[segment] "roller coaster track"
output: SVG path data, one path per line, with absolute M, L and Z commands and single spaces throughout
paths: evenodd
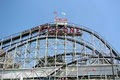
M 56 62 L 56 58 L 64 56 L 64 57 L 67 56 L 71 55 L 72 57 L 75 53 L 75 55 L 87 56 L 89 57 L 78 59 L 78 58 L 67 63 L 63 64 L 60 65 L 58 69 L 56 69 L 50 73 L 49 73 L 48 77 L 50 76 L 54 76 L 55 72 L 58 72 L 59 70 L 64 68 L 72 64 L 76 64 L 81 61 L 88 60 L 91 58 L 96 58 L 94 59 L 100 58 L 104 58 L 109 62 L 112 67 L 113 74 L 114 76 L 114 70 L 113 66 L 114 64 L 114 60 L 120 61 L 120 57 L 118 52 L 105 40 L 96 32 L 87 28 L 83 27 L 85 26 L 80 26 L 73 24 L 61 25 L 54 23 L 48 23 L 38 26 L 35 27 L 28 30 L 26 30 L 22 32 L 12 35 L 9 37 L 0 40 L 0 58 L 5 57 L 3 58 L 7 58 L 6 55 L 13 51 L 17 48 L 19 48 L 27 44 L 28 44 L 32 43 L 36 41 L 40 41 L 43 40 L 47 42 L 47 40 L 54 40 L 69 41 L 69 42 L 83 46 L 85 48 L 86 48 L 95 53 L 96 54 L 85 54 L 85 52 L 70 52 L 58 53 L 51 56 L 48 56 L 48 58 L 54 59 L 54 57 Z M 81 37 L 85 34 L 83 33 L 86 33 L 93 36 L 95 39 L 99 41 L 99 43 L 103 44 L 109 50 L 106 54 L 105 52 L 98 49 L 91 43 L 90 43 L 83 39 L 77 38 L 77 39 L 72 37 Z M 56 27 L 59 27 L 61 30 L 63 27 L 67 27 L 69 29 L 73 28 L 82 31 L 79 33 L 65 33 L 57 34 L 56 32 L 52 33 L 48 32 L 48 29 L 51 28 L 56 29 Z M 40 63 L 37 63 L 30 68 L 36 68 L 37 65 L 40 65 Z M 58 64 L 54 64 L 55 68 L 57 65 Z M 44 59 L 44 57 L 43 57 L 39 59 Z M 64 44 L 61 44 L 65 46 L 65 41 Z M 5 62 L 5 59 L 2 61 Z M 45 49 L 47 49 L 46 46 Z M 66 50 L 65 48 L 64 51 Z M 44 43 L 43 45 L 45 45 Z M 5 63 L 4 65 L 6 65 Z M 44 67 L 43 65 L 42 67 Z M 46 45 L 47 47 L 47 44 Z M 75 47 L 74 48 L 75 50 Z M 56 48 L 55 49 L 56 51 Z M 46 57 L 46 54 L 45 55 Z M 47 60 L 47 57 L 46 58 Z
M 23 31 L 24 32 L 18 33 L 20 34 L 16 36 L 12 35 L 14 36 L 10 36 L 10 38 L 3 40 L 0 41 L 0 44 L 4 45 L 11 42 L 11 40 L 14 41 L 18 40 L 22 37 L 23 39 L 25 36 L 29 36 L 29 34 L 34 34 L 39 32 L 41 28 L 39 27 L 45 27 L 49 25 L 50 26 L 55 26 L 55 24 L 51 24 L 47 23 L 48 24 L 41 25 L 31 29 Z M 108 42 L 104 41 L 104 39 L 99 35 L 97 35 L 99 34 L 95 32 L 85 28 L 84 26 L 84 28 L 82 27 L 77 26 L 77 27 L 76 26 L 68 25 L 66 26 L 69 28 L 70 28 L 72 27 L 77 28 L 88 33 L 94 35 L 96 37 L 104 44 L 110 49 L 111 49 L 113 54 L 117 57 L 119 57 L 118 52 L 111 46 L 110 45 Z M 38 36 L 35 36 L 27 39 L 31 39 Z M 11 45 L 6 45 L 8 46 L 1 47 L 3 48 Z M 15 42 L 14 44 L 10 44 L 12 45 L 16 44 Z M 44 35 L 44 34 L 43 33 L 43 35 Z M 39 34 L 39 36 L 40 36 L 40 35 Z

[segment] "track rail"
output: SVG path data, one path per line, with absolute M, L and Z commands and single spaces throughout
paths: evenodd
M 0 44 L 4 46 L 1 48 L 3 48 L 9 46 L 9 45 L 5 46 L 3 45 L 8 44 L 11 42 L 12 39 L 13 42 L 17 40 L 20 41 L 20 38 L 23 38 L 30 35 L 31 33 L 31 35 L 36 33 L 40 33 L 41 35 L 45 35 L 43 34 L 45 33 L 41 34 L 41 31 L 48 27 L 53 27 L 54 26 L 55 28 L 56 24 L 52 23 L 48 23 L 41 25 L 28 30 L 26 30 L 22 32 L 18 33 L 18 35 L 13 36 L 15 35 L 13 35 L 8 38 L 4 39 L 0 41 Z M 70 28 L 76 28 L 86 32 L 93 35 L 97 38 L 110 49 L 111 49 L 112 53 L 117 57 L 119 57 L 119 55 L 117 51 L 111 46 L 110 45 L 107 41 L 106 43 L 106 39 L 105 41 L 102 37 L 92 30 L 92 31 L 84 27 L 81 27 L 80 25 L 80 27 L 76 25 L 72 24 L 69 25 L 68 23 L 67 27 Z M 15 43 L 11 45 L 17 44 Z

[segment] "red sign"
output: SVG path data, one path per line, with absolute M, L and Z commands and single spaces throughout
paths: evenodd
M 69 34 L 81 35 L 82 33 L 80 29 L 79 28 L 69 27 L 63 26 L 62 28 L 58 27 L 49 27 L 45 26 L 47 27 L 41 27 L 40 29 L 41 33 L 43 31 L 47 32 L 52 35 L 55 35 L 57 32 L 58 35 L 62 34 L 60 35 L 66 34 L 64 33 L 71 35 Z
M 55 22 L 67 22 L 67 19 L 65 18 L 55 18 Z

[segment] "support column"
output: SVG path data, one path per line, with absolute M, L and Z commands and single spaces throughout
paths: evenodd
M 23 80 L 23 77 L 21 75 L 20 80 Z

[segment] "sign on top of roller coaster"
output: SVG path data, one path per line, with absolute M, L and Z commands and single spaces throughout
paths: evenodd
M 63 25 L 67 24 L 67 21 L 69 21 L 65 18 L 55 18 L 55 23 Z
M 81 36 L 82 34 L 82 32 L 79 28 L 71 26 L 72 27 L 68 27 L 67 22 L 69 21 L 65 18 L 59 18 L 58 19 L 57 14 L 55 11 L 54 15 L 55 13 L 55 17 L 54 20 L 55 24 L 58 24 L 53 26 L 48 26 L 48 24 L 44 25 L 41 26 L 39 30 L 41 32 L 48 32 L 50 36 L 51 35 L 56 35 L 56 34 L 60 36 L 66 35 L 70 36 L 74 36 L 72 35 L 77 36 Z M 65 13 L 64 12 L 64 14 L 65 14 Z
M 68 22 L 67 18 L 60 18 L 59 19 L 58 14 L 55 10 L 54 15 L 54 19 L 55 23 L 63 25 L 67 24 L 67 20 Z M 65 16 L 67 14 L 65 12 L 61 12 L 63 13 L 61 14 Z
M 54 20 L 55 24 L 58 24 L 56 26 L 58 27 L 52 27 L 54 26 L 50 27 L 49 28 L 48 24 L 42 26 L 44 27 L 40 27 L 40 31 L 43 32 L 41 31 L 46 31 L 50 34 L 48 35 L 56 35 L 56 34 L 60 36 L 64 35 L 65 34 L 69 35 L 70 36 L 74 35 L 77 36 L 81 36 L 82 34 L 82 32 L 79 28 L 75 27 L 71 26 L 73 27 L 68 27 L 67 22 L 69 21 L 65 18 L 61 18 L 57 17 L 57 13 L 55 12 L 54 11 L 55 16 Z M 64 12 L 63 14 L 65 14 Z

